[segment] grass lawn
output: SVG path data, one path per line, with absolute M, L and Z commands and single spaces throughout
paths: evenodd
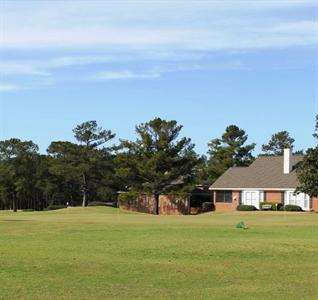
M 318 299 L 318 214 L 310 213 L 252 212 L 248 213 L 215 213 L 198 216 L 162 217 L 126 212 L 110 208 L 72 208 L 53 212 L 0 212 L 0 299 L 290 299 Z M 235 224 L 243 220 L 251 229 L 243 231 L 235 228 Z

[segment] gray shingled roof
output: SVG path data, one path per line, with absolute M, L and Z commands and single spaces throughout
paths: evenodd
M 296 173 L 295 166 L 304 158 L 301 156 L 293 156 L 293 164 L 294 168 L 290 174 L 284 174 L 283 170 L 284 158 L 283 156 L 263 156 L 258 158 L 248 167 L 233 167 L 226 171 L 209 189 L 237 189 L 248 188 L 271 189 L 279 189 L 296 188 L 299 184 Z

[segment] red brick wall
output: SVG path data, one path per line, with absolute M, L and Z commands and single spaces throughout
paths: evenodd
M 224 212 L 229 211 L 235 211 L 237 207 L 240 203 L 240 199 L 241 195 L 240 196 L 240 191 L 232 191 L 232 203 L 223 203 L 217 202 L 214 200 L 215 206 L 215 210 L 218 211 Z M 214 191 L 213 194 L 213 199 L 217 199 L 216 198 L 216 191 Z
M 159 198 L 159 214 L 162 215 L 186 215 L 190 213 L 190 211 L 189 207 L 186 207 L 186 203 L 185 199 L 179 197 L 168 195 L 160 195 Z
M 155 199 L 153 195 L 148 195 L 148 200 L 150 201 L 147 201 L 147 196 L 146 194 L 142 194 L 138 199 L 138 201 L 136 201 L 137 199 L 128 203 L 122 204 L 120 204 L 120 208 L 126 209 L 127 210 L 145 213 L 155 214 L 156 213 L 155 206 Z
M 174 196 L 166 195 L 159 195 L 159 215 L 181 215 L 190 214 L 190 208 L 185 206 L 186 202 L 185 199 L 179 198 Z M 120 207 L 127 210 L 145 213 L 156 214 L 155 199 L 153 195 L 149 195 L 149 202 L 147 203 L 146 199 L 147 195 L 143 194 L 138 198 L 138 201 L 132 201 L 129 203 L 121 204 Z
M 265 192 L 265 196 L 266 202 L 279 203 L 283 203 L 283 194 L 282 192 L 272 191 L 267 191 L 269 192 Z
M 317 213 L 318 211 L 318 197 L 313 197 L 312 200 L 312 210 L 316 211 Z

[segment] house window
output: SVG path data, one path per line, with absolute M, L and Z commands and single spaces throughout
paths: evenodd
M 255 206 L 259 201 L 259 193 L 257 192 L 246 192 L 245 197 L 245 204 L 247 205 L 251 205 Z
M 146 207 L 149 207 L 149 198 L 150 198 L 147 194 L 146 196 L 145 203 Z
M 216 194 L 216 202 L 227 203 L 232 203 L 232 191 L 217 191 Z
M 299 194 L 298 195 L 293 193 L 294 192 L 290 192 L 289 195 L 289 200 L 290 198 L 289 204 L 294 205 L 302 206 L 302 198 L 301 196 L 303 195 Z
M 258 210 L 260 207 L 260 202 L 264 201 L 264 193 L 265 192 L 256 190 L 257 191 L 250 190 L 248 191 L 242 191 L 242 204 L 245 205 L 250 205 L 255 206 Z
M 288 192 L 289 204 L 294 205 L 300 206 L 301 207 L 305 210 L 309 209 L 310 207 L 310 200 L 309 196 L 302 193 L 298 194 L 296 194 L 293 192 Z

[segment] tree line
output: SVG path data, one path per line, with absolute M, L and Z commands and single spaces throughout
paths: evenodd
M 0 209 L 25 209 L 44 210 L 50 205 L 60 205 L 85 206 L 91 201 L 111 201 L 115 198 L 118 191 L 141 192 L 153 193 L 157 198 L 161 193 L 190 192 L 197 185 L 210 185 L 229 168 L 235 166 L 249 166 L 255 159 L 253 153 L 256 143 L 247 144 L 248 136 L 244 130 L 235 125 L 231 125 L 227 127 L 221 137 L 214 139 L 209 143 L 207 155 L 199 155 L 194 151 L 195 146 L 189 138 L 180 136 L 183 127 L 173 120 L 169 121 L 156 118 L 148 122 L 138 125 L 135 129 L 137 137 L 134 141 L 122 140 L 115 146 L 109 145 L 116 135 L 111 131 L 98 126 L 97 121 L 88 121 L 76 126 L 73 130 L 76 143 L 65 141 L 53 141 L 49 146 L 45 155 L 39 153 L 39 147 L 32 141 L 22 141 L 16 138 L 0 141 Z M 299 177 L 302 184 L 300 190 L 312 195 L 318 195 L 317 183 L 318 179 L 318 147 L 306 150 L 304 161 L 299 170 Z M 287 131 L 281 131 L 273 135 L 268 143 L 262 146 L 263 155 L 282 155 L 284 148 L 294 148 L 294 140 Z M 318 117 L 314 136 L 318 139 Z

